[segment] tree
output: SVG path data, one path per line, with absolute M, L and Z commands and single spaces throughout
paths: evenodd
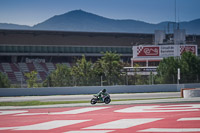
M 102 58 L 101 56 L 101 60 L 100 58 L 97 63 L 99 64 L 97 65 L 96 65 L 99 71 L 99 75 L 104 76 L 106 81 L 108 85 L 111 85 L 119 83 L 120 79 L 121 69 L 122 69 L 122 65 L 120 61 L 120 55 L 119 55 L 115 53 L 110 52 L 106 52 L 106 54 L 105 52 Z
M 197 81 L 200 75 L 200 59 L 195 55 L 191 52 L 184 52 L 182 56 L 181 57 L 180 63 L 181 65 L 181 75 L 182 79 L 181 79 L 184 83 Z
M 175 57 L 167 57 L 169 58 L 164 58 L 160 63 L 158 67 L 157 72 L 158 73 L 156 77 L 157 77 L 156 80 L 157 82 L 162 83 L 176 83 L 177 81 L 177 69 L 181 67 L 180 66 L 179 59 Z
M 1 71 L 0 74 L 0 88 L 9 88 L 10 86 L 10 82 L 6 74 L 5 76 Z
M 26 83 L 27 81 L 28 87 L 28 88 L 37 87 L 38 87 L 37 80 L 37 72 L 36 71 L 32 71 L 29 73 L 25 73 L 25 75 L 27 78 Z
M 141 66 L 137 64 L 133 67 L 135 67 L 134 74 L 134 80 L 135 80 L 134 84 L 136 85 L 140 85 L 147 84 L 147 79 L 143 76 L 138 74 L 138 68 Z
M 93 75 L 93 65 L 91 61 L 87 61 L 85 57 L 86 56 L 82 56 L 82 58 L 81 59 L 77 61 L 76 65 L 72 67 L 72 69 L 71 73 L 73 77 L 75 85 L 82 86 L 87 86 L 91 84 L 93 77 L 92 79 Z
M 196 56 L 190 52 L 184 52 L 181 57 L 182 58 L 175 57 L 171 57 L 165 58 L 161 61 L 157 70 L 156 81 L 160 83 L 177 83 L 177 74 L 178 68 L 180 68 L 181 76 L 181 82 L 183 82 L 185 83 L 197 81 L 200 75 L 200 59 Z
M 47 86 L 57 87 L 72 86 L 72 82 L 71 69 L 67 66 L 62 64 L 58 64 L 57 63 L 56 68 L 47 78 L 43 84 L 45 84 Z
M 52 80 L 51 81 L 51 76 L 49 75 L 47 75 L 46 79 L 43 81 L 42 86 L 45 87 L 50 87 L 54 86 Z

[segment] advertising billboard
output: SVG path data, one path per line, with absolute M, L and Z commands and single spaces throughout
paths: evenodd
M 141 56 L 159 56 L 159 47 L 137 47 L 137 52 L 138 54 L 136 55 Z
M 196 54 L 196 49 L 198 49 L 194 46 L 180 46 L 180 54 L 181 56 L 184 52 L 188 52 L 189 51 L 193 53 L 194 54 Z
M 197 55 L 197 45 L 145 45 L 141 46 L 133 46 L 133 58 L 142 57 L 150 57 L 154 58 L 156 57 L 161 58 L 173 56 L 181 56 L 184 52 L 188 52 L 189 51 L 196 55 Z

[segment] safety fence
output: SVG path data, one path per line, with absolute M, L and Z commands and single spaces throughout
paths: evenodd
M 0 88 L 0 96 L 32 96 L 59 95 L 65 95 L 84 94 L 94 94 L 101 90 L 105 88 L 110 93 L 138 93 L 157 92 L 178 92 L 182 89 L 180 88 L 200 88 L 200 84 L 163 84 L 159 85 L 133 85 L 107 86 L 93 86 L 73 87 L 56 87 L 36 88 Z

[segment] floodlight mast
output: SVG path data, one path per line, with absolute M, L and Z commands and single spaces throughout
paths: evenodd
M 175 8 L 174 12 L 175 14 L 175 23 L 177 23 L 176 19 L 176 0 L 174 0 L 175 4 L 174 2 L 175 5 L 174 9 Z M 177 27 L 176 26 L 176 28 L 177 28 Z

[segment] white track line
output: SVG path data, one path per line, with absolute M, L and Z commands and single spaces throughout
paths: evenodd
M 163 119 L 161 118 L 148 118 L 144 119 L 122 119 L 106 123 L 93 126 L 85 128 L 83 129 L 123 129 L 128 128 L 130 127 L 139 125 L 152 122 Z
M 147 129 L 138 131 L 139 132 L 200 132 L 200 128 L 151 128 Z
M 158 105 L 152 106 L 138 106 L 130 107 L 118 110 L 113 111 L 115 112 L 124 113 L 137 113 L 152 112 L 178 112 L 193 111 L 199 111 L 200 109 L 197 108 L 200 108 L 200 106 L 195 104 L 191 104 L 190 106 L 186 104 L 186 105 L 183 104 L 182 106 L 188 106 L 186 107 L 182 107 L 177 105 L 175 106 L 176 105 L 172 106 L 173 105 L 169 106 L 165 105 L 165 106 Z
M 61 112 L 50 113 L 50 115 L 61 114 L 77 114 L 84 113 L 92 111 L 101 110 L 102 109 L 111 108 L 109 107 L 85 107 L 87 108 L 83 108 L 72 110 Z
M 86 131 L 75 131 L 63 132 L 66 133 L 106 133 L 114 131 L 115 130 L 88 130 Z
M 22 116 L 29 115 L 46 115 L 44 114 L 53 115 L 57 115 L 72 114 L 77 114 L 84 113 L 92 111 L 101 110 L 102 109 L 111 108 L 109 107 L 85 107 L 87 108 L 83 108 L 71 110 L 59 112 L 55 112 L 45 113 L 28 113 L 20 114 L 16 114 L 16 116 L 21 116 L 24 115 Z
M 17 110 L 15 111 L 0 111 L 0 115 L 8 115 L 13 114 L 22 113 L 29 112 L 25 110 Z
M 194 117 L 190 118 L 183 118 L 176 120 L 179 121 L 187 121 L 196 120 L 200 120 L 200 117 Z
M 23 116 L 36 115 L 41 115 L 50 114 L 48 113 L 25 113 L 21 114 L 17 114 L 14 116 Z
M 6 130 L 10 129 L 17 130 L 48 130 L 61 127 L 66 126 L 67 126 L 80 123 L 85 122 L 90 120 L 54 120 L 56 121 L 52 121 L 41 123 L 30 125 L 25 126 L 11 127 L 4 127 L 0 128 L 0 130 Z

